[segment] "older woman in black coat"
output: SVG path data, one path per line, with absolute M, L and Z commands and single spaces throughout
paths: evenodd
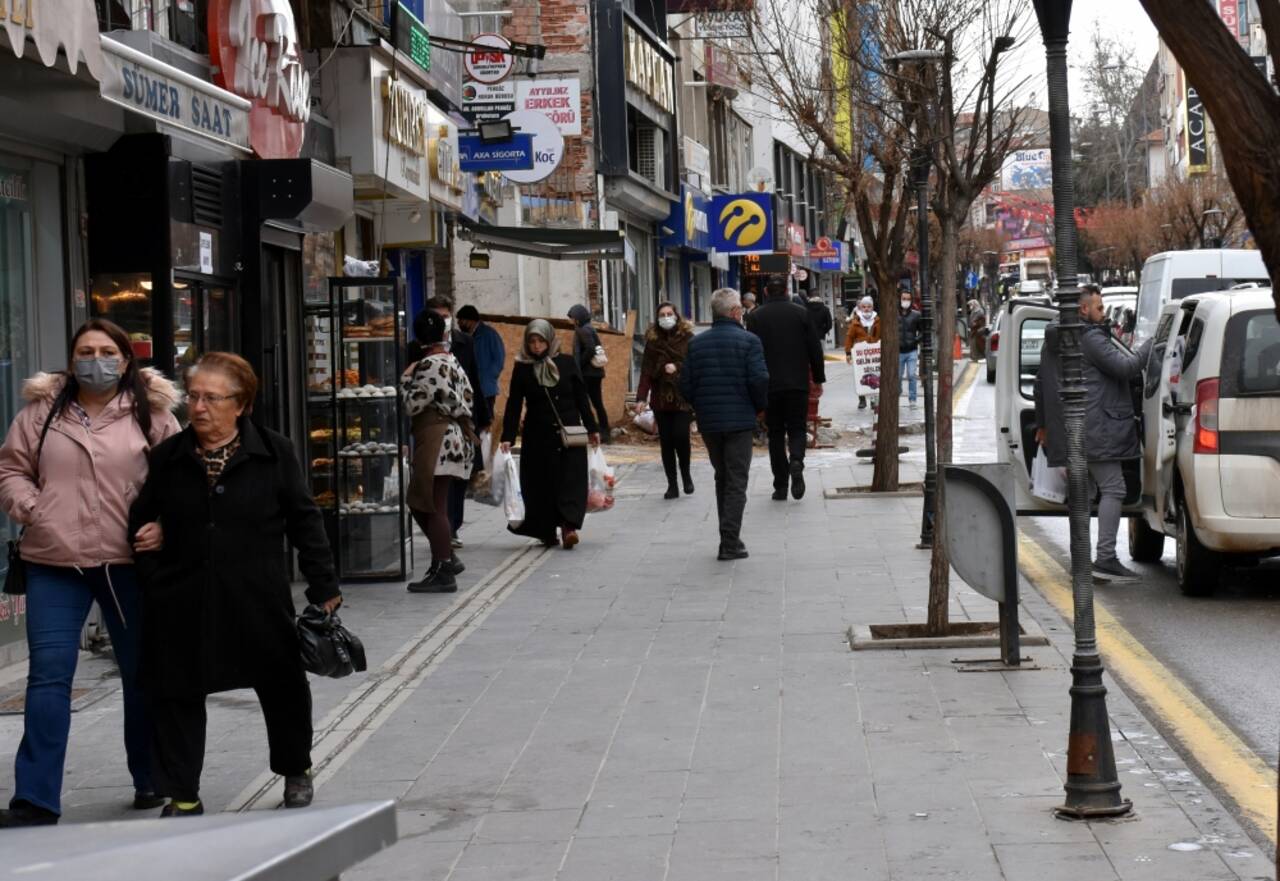
M 131 527 L 158 520 L 164 533 L 160 552 L 138 555 L 137 566 L 143 601 L 142 678 L 153 708 L 153 773 L 157 792 L 171 799 L 161 816 L 203 814 L 199 786 L 205 748 L 206 695 L 231 689 L 254 688 L 266 718 L 271 770 L 285 778 L 284 807 L 303 807 L 311 803 L 311 697 L 296 636 L 285 540 L 297 550 L 299 567 L 308 584 L 307 599 L 332 611 L 342 600 L 322 516 L 310 494 L 291 443 L 280 434 L 256 426 L 246 417 L 258 387 L 252 368 L 239 355 L 208 352 L 194 367 L 186 386 L 191 426 L 154 448 L 148 478 L 131 512 Z
M 561 530 L 561 544 L 568 551 L 578 543 L 578 532 L 585 518 L 588 489 L 587 452 L 583 447 L 565 448 L 561 441 L 560 426 L 586 426 L 592 446 L 600 444 L 597 424 L 592 414 L 585 384 L 574 357 L 560 353 L 557 335 L 549 322 L 538 318 L 527 325 L 521 352 L 516 356 L 502 426 L 502 451 L 509 452 L 518 432 L 522 439 L 520 479 L 526 515 L 522 525 L 510 531 L 542 540 L 545 545 L 555 545 L 557 527 Z

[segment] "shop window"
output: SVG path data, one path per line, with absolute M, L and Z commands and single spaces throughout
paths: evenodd
M 151 366 L 153 362 L 152 278 L 148 273 L 97 274 L 93 279 L 90 312 L 92 316 L 108 319 L 118 325 L 129 335 L 135 358 L 144 365 Z M 180 309 L 180 304 L 174 308 Z
M 207 34 L 204 27 L 207 15 L 208 0 L 96 0 L 100 31 L 125 30 L 147 30 L 200 54 L 208 54 Z

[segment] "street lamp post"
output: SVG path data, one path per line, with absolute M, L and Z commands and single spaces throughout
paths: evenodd
M 1072 0 L 1033 0 L 1046 51 L 1055 223 L 1055 245 L 1059 288 L 1061 389 L 1067 444 L 1069 512 L 1075 644 L 1072 663 L 1071 709 L 1064 805 L 1056 809 L 1061 817 L 1081 819 L 1122 815 L 1131 810 L 1131 802 L 1121 798 L 1102 677 L 1103 669 L 1096 638 L 1091 561 L 1089 480 L 1085 452 L 1086 388 L 1084 382 L 1077 277 L 1077 247 L 1069 108 L 1067 50 Z
M 916 188 L 920 294 L 921 298 L 920 378 L 923 385 L 926 464 L 924 479 L 922 517 L 919 548 L 931 548 L 934 540 L 934 524 L 937 478 L 937 456 L 935 440 L 933 369 L 934 342 L 933 323 L 933 296 L 928 276 L 929 247 L 928 187 L 931 165 L 931 159 L 927 148 L 919 145 L 912 153 L 911 163 L 913 184 Z M 922 131 L 921 141 L 926 137 Z
M 1221 249 L 1223 245 L 1223 233 L 1222 224 L 1223 210 L 1213 207 L 1202 212 L 1203 222 L 1201 240 L 1201 248 Z

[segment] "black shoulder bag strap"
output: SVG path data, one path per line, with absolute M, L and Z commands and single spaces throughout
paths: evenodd
M 55 407 L 51 406 L 50 410 L 43 424 L 34 460 L 34 472 L 37 485 L 39 485 L 40 460 L 44 443 L 54 417 Z M 20 543 L 26 527 L 23 526 L 19 533 L 17 542 Z

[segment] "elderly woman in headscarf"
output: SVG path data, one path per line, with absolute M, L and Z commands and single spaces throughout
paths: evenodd
M 976 361 L 986 357 L 986 336 L 987 318 L 986 311 L 979 300 L 971 299 L 966 303 L 969 315 L 970 353 L 971 360 Z
M 852 355 L 854 346 L 859 343 L 876 343 L 880 341 L 881 335 L 880 319 L 874 307 L 874 302 L 870 296 L 863 296 L 859 302 L 849 322 L 845 341 L 846 361 L 852 364 Z M 865 395 L 859 395 L 859 409 L 865 409 L 867 402 Z
M 601 443 L 597 424 L 592 412 L 585 383 L 574 356 L 560 353 L 560 343 L 550 322 L 536 318 L 526 326 L 520 353 L 516 356 L 502 426 L 501 450 L 508 453 L 518 433 L 521 437 L 520 478 L 526 516 L 520 527 L 509 527 L 513 532 L 538 539 L 548 546 L 557 545 L 557 529 L 564 549 L 572 549 L 579 541 L 578 532 L 585 518 L 588 489 L 587 450 L 583 447 L 564 447 L 561 437 L 562 426 L 586 426 L 593 447 Z

